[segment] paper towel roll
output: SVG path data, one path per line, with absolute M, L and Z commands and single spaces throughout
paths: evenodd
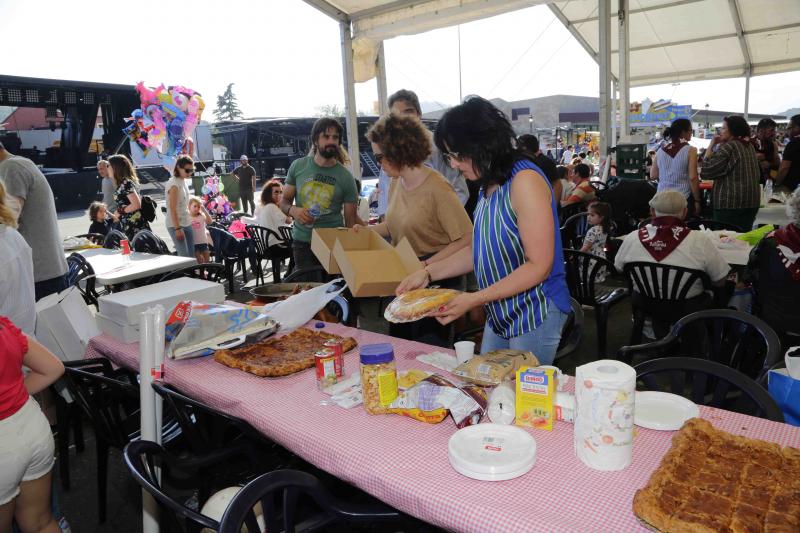
M 636 372 L 630 365 L 614 360 L 600 360 L 576 368 L 575 384 L 576 406 L 574 433 L 574 446 L 576 455 L 588 466 L 596 470 L 609 471 L 622 470 L 631 463 L 632 457 Z
M 488 413 L 490 420 L 494 423 L 508 425 L 514 421 L 515 417 L 515 391 L 509 384 L 501 384 L 494 388 L 489 397 Z

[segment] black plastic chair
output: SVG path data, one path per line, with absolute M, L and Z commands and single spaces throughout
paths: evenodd
M 710 406 L 759 417 L 778 422 L 784 422 L 784 417 L 779 407 L 763 387 L 742 373 L 723 364 L 699 358 L 685 357 L 669 357 L 646 361 L 635 366 L 637 373 L 638 390 L 653 390 L 666 391 L 688 398 L 696 404 Z
M 713 288 L 708 275 L 703 271 L 653 262 L 630 262 L 625 265 L 623 270 L 632 296 L 633 324 L 630 344 L 641 344 L 645 320 L 648 315 L 652 318 L 654 331 L 659 338 L 667 334 L 669 326 L 688 314 L 713 307 Z M 688 294 L 697 284 L 701 285 L 702 291 L 700 295 L 688 299 Z
M 195 510 L 176 500 L 167 493 L 156 472 L 156 468 L 167 469 L 172 473 L 180 469 L 182 461 L 168 453 L 164 448 L 154 442 L 140 440 L 128 443 L 123 450 L 123 456 L 125 464 L 135 481 L 157 501 L 161 510 L 170 511 L 162 514 L 162 522 L 165 517 L 170 523 L 169 531 L 196 531 L 202 528 L 208 528 L 214 531 L 219 530 L 219 522 Z M 224 461 L 226 457 L 213 457 L 214 461 Z
M 702 226 L 709 230 L 714 231 L 722 230 L 723 231 L 729 231 L 743 233 L 744 231 L 742 228 L 734 224 L 725 222 L 708 219 L 690 219 L 686 221 L 686 226 L 693 230 L 700 230 Z
M 598 200 L 601 200 L 602 195 L 608 190 L 608 183 L 597 180 L 592 180 L 594 181 L 590 181 L 590 184 L 595 191 L 595 195 Z
M 575 250 L 565 249 L 564 253 L 566 277 L 571 296 L 576 299 L 579 303 L 593 308 L 597 327 L 598 352 L 602 356 L 606 355 L 607 343 L 607 330 L 609 310 L 628 295 L 628 289 L 622 288 L 598 288 L 596 279 L 604 266 L 607 276 L 616 276 L 617 272 L 612 263 L 606 259 L 592 254 Z
M 85 361 L 65 362 L 65 373 L 67 377 L 68 389 L 92 424 L 95 434 L 97 459 L 98 521 L 102 523 L 106 518 L 108 459 L 109 448 L 113 447 L 122 450 L 127 443 L 140 437 L 139 403 L 140 399 L 136 376 L 125 370 L 113 370 L 109 361 L 105 359 L 93 359 L 89 365 Z M 163 443 L 174 442 L 180 435 L 180 427 L 165 413 L 162 429 Z
M 560 229 L 562 244 L 563 248 L 577 249 L 581 249 L 586 234 L 591 227 L 588 223 L 588 212 L 584 211 L 573 215 L 566 219 Z
M 781 342 L 776 332 L 764 321 L 750 314 L 728 309 L 713 309 L 693 313 L 679 320 L 667 336 L 654 342 L 633 346 L 624 346 L 618 352 L 617 358 L 629 364 L 637 357 L 695 356 L 724 364 L 738 370 L 756 380 L 761 379 L 769 369 L 782 360 Z
M 108 233 L 105 238 L 103 242 L 103 248 L 110 249 L 119 249 L 121 245 L 119 244 L 123 240 L 127 240 L 127 235 L 119 230 L 112 229 Z
M 773 238 L 763 238 L 751 252 L 747 268 L 750 274 L 750 279 L 754 291 L 753 312 L 771 326 L 780 337 L 784 350 L 795 345 L 800 345 L 800 304 L 800 281 L 794 280 L 784 264 Z
M 310 474 L 294 470 L 277 470 L 263 475 L 250 482 L 233 497 L 221 520 L 219 533 L 261 532 L 253 508 L 260 502 L 266 529 L 269 533 L 283 531 L 287 532 L 302 531 L 307 532 L 328 530 L 331 525 L 337 523 L 349 523 L 372 524 L 380 522 L 399 522 L 404 518 L 402 514 L 379 502 L 368 504 L 356 504 L 339 500 L 326 489 L 317 478 Z M 312 514 L 310 509 L 301 508 L 300 504 L 310 499 L 318 510 Z
M 226 277 L 226 270 L 224 265 L 217 263 L 205 263 L 182 268 L 166 273 L 158 281 L 165 281 L 184 277 L 188 277 L 198 279 L 202 279 L 214 282 L 223 283 Z
M 144 229 L 137 232 L 134 236 L 131 242 L 131 247 L 133 251 L 153 254 L 166 255 L 170 255 L 171 253 L 166 243 L 152 232 L 152 231 Z
M 281 237 L 286 244 L 290 247 L 292 242 L 293 242 L 292 227 L 288 226 L 282 226 L 284 225 L 278 227 Z
M 249 245 L 246 239 L 239 240 L 232 234 L 226 230 L 215 225 L 210 225 L 207 227 L 212 238 L 215 262 L 223 264 L 225 268 L 229 286 L 229 292 L 234 292 L 234 277 L 235 275 L 234 266 L 237 266 L 242 273 L 243 283 L 247 282 L 246 266 L 245 262 L 249 255 L 248 249 Z
M 264 270 L 261 262 L 268 259 L 271 263 L 274 282 L 279 283 L 281 280 L 280 270 L 282 261 L 292 257 L 292 252 L 290 248 L 277 244 L 269 245 L 271 236 L 274 243 L 282 241 L 281 237 L 274 231 L 268 228 L 257 225 L 246 225 L 246 229 L 253 240 L 256 250 L 256 270 L 255 275 L 257 282 L 265 283 Z
M 75 238 L 86 238 L 91 242 L 96 245 L 103 245 L 106 237 L 107 236 L 99 233 L 86 233 L 84 234 L 76 235 Z
M 94 270 L 82 255 L 76 252 L 71 254 L 67 259 L 68 268 L 67 277 L 68 286 L 75 286 L 81 294 L 87 305 L 93 305 L 98 309 L 98 301 L 99 295 L 95 288 L 96 283 Z
M 581 202 L 577 202 L 575 203 L 569 204 L 560 208 L 559 217 L 559 222 L 560 226 L 564 226 L 565 222 L 571 217 L 579 213 L 586 211 L 586 206 Z

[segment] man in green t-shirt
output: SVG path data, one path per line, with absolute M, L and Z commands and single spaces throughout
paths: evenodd
M 308 268 L 320 264 L 310 249 L 311 235 L 313 228 L 322 228 L 351 227 L 358 222 L 356 211 L 357 192 L 354 176 L 339 162 L 339 153 L 343 130 L 342 126 L 334 118 L 322 118 L 317 120 L 312 128 L 311 136 L 313 147 L 312 155 L 294 161 L 289 169 L 280 204 L 281 210 L 288 216 L 294 217 L 293 236 L 293 256 L 296 269 Z

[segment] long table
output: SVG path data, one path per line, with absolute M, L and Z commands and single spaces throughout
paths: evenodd
M 574 454 L 572 424 L 557 421 L 552 432 L 529 429 L 537 443 L 537 462 L 530 472 L 516 479 L 500 482 L 482 482 L 459 475 L 448 463 L 447 441 L 457 430 L 450 418 L 434 426 L 396 415 L 368 415 L 361 406 L 348 410 L 320 403 L 327 397 L 317 390 L 312 369 L 284 378 L 259 378 L 221 365 L 208 358 L 166 362 L 165 381 L 189 395 L 247 421 L 262 433 L 317 466 L 371 494 L 399 510 L 449 530 L 484 533 L 488 531 L 597 532 L 645 531 L 631 511 L 634 492 L 643 487 L 670 446 L 673 433 L 637 428 L 632 465 L 621 472 L 599 472 L 586 467 Z M 713 408 L 700 407 L 701 416 L 718 428 L 740 435 L 800 447 L 800 428 Z M 417 368 L 438 371 L 415 360 L 416 356 L 439 348 L 329 323 L 323 331 L 354 337 L 360 345 L 381 342 L 392 342 L 399 369 Z M 127 368 L 138 369 L 138 344 L 124 344 L 104 334 L 90 340 L 86 357 L 104 356 Z M 345 355 L 345 369 L 349 375 L 359 371 L 357 350 Z
M 96 282 L 102 285 L 114 285 L 138 279 L 145 278 L 196 264 L 196 259 L 171 255 L 163 255 L 138 252 L 130 252 L 129 261 L 125 261 L 120 251 L 102 248 L 77 250 L 94 269 Z

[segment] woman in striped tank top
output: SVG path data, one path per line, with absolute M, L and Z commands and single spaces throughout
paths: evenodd
M 679 190 L 687 199 L 688 213 L 689 217 L 700 215 L 702 200 L 699 187 L 698 168 L 698 156 L 697 149 L 689 144 L 692 134 L 692 122 L 688 119 L 683 118 L 674 120 L 664 133 L 667 143 L 656 154 L 654 163 L 651 168 L 650 175 L 651 179 L 658 182 L 658 192 L 666 190 Z
M 471 96 L 464 103 L 449 110 L 439 122 L 435 135 L 436 146 L 467 179 L 481 183 L 481 193 L 474 215 L 474 227 L 471 245 L 444 259 L 412 274 L 398 286 L 398 294 L 428 285 L 433 281 L 449 278 L 475 271 L 479 292 L 461 294 L 435 315 L 441 323 L 447 324 L 474 308 L 484 304 L 487 314 L 481 353 L 503 348 L 532 351 L 544 365 L 553 362 L 570 304 L 565 277 L 563 255 L 558 227 L 556 204 L 551 187 L 543 172 L 516 147 L 516 136 L 506 116 L 486 99 Z

